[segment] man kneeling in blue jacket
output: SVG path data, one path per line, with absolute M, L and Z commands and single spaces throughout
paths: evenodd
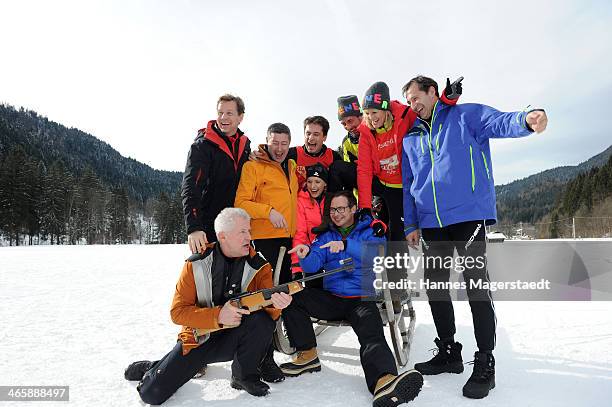
M 416 246 L 420 239 L 419 229 L 422 234 L 425 263 L 425 280 L 434 283 L 434 289 L 428 289 L 427 294 L 438 336 L 435 340 L 438 351 L 430 361 L 415 364 L 415 369 L 426 375 L 463 372 L 463 363 L 461 353 L 462 345 L 453 339 L 456 332 L 453 307 L 449 291 L 445 286 L 450 276 L 450 263 L 435 260 L 452 258 L 455 248 L 465 267 L 463 273 L 473 320 L 478 350 L 475 354 L 473 373 L 463 388 L 463 395 L 470 398 L 484 398 L 495 385 L 495 362 L 492 352 L 495 346 L 496 319 L 491 294 L 480 282 L 489 280 L 486 264 L 485 226 L 496 223 L 496 202 L 489 143 L 490 138 L 520 137 L 546 130 L 547 116 L 542 109 L 505 113 L 481 104 L 461 104 L 450 106 L 438 102 L 438 84 L 431 78 L 417 76 L 404 85 L 403 91 L 411 108 L 418 114 L 419 118 L 403 139 L 402 168 L 404 191 L 404 232 L 409 245 Z
M 354 270 L 340 272 L 323 279 L 323 289 L 307 288 L 293 296 L 293 302 L 282 313 L 290 342 L 298 351 L 292 362 L 280 365 L 285 376 L 298 376 L 303 373 L 320 371 L 321 367 L 316 348 L 316 340 L 310 316 L 325 320 L 348 320 L 359 339 L 361 361 L 368 389 L 374 396 L 373 406 L 393 406 L 413 400 L 418 394 L 423 384 L 423 378 L 419 372 L 411 370 L 398 375 L 394 357 L 384 337 L 382 320 L 376 302 L 372 300 L 374 294 L 372 260 L 376 252 L 376 244 L 385 242 L 384 237 L 376 237 L 370 225 L 373 219 L 368 215 L 362 215 L 356 219 L 357 203 L 352 191 L 340 191 L 332 196 L 329 212 L 333 223 L 327 231 L 319 235 L 310 247 L 302 244 L 293 248 L 289 253 L 296 252 L 300 260 L 300 265 L 305 273 L 314 273 L 322 268 L 329 270 L 340 267 L 340 260 L 353 258 Z

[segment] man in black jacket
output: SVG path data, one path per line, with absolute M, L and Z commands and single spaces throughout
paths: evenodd
M 182 184 L 182 196 L 184 216 L 187 228 L 189 247 L 193 253 L 202 252 L 206 244 L 217 240 L 213 226 L 214 220 L 222 209 L 233 206 L 237 187 L 242 167 L 247 160 L 250 152 L 250 141 L 238 127 L 243 119 L 245 110 L 244 103 L 240 97 L 227 94 L 219 98 L 217 104 L 217 119 L 209 121 L 206 128 L 200 129 L 197 136 L 190 149 L 188 156 Z

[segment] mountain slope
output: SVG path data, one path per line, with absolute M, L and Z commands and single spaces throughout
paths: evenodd
M 93 171 L 102 182 L 112 187 L 125 187 L 132 198 L 141 201 L 158 196 L 162 191 L 172 195 L 179 187 L 182 173 L 156 170 L 131 158 L 124 157 L 109 145 L 91 135 L 74 128 L 68 128 L 39 115 L 36 112 L 22 109 L 18 110 L 11 106 L 0 104 L 0 159 L 3 159 L 13 146 L 20 145 L 31 158 L 49 167 L 54 161 L 61 160 L 72 175 L 80 176 L 87 167 L 91 167 Z
M 501 223 L 536 222 L 551 212 L 560 196 L 563 192 L 566 184 L 583 172 L 587 172 L 593 168 L 604 166 L 612 153 L 612 145 L 604 151 L 582 163 L 575 166 L 564 166 L 550 169 L 504 185 L 496 186 L 498 218 Z

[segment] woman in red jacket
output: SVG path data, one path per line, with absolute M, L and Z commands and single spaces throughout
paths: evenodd
M 297 229 L 293 239 L 293 247 L 302 244 L 310 245 L 316 236 L 312 231 L 313 228 L 321 223 L 324 204 L 324 200 L 328 181 L 328 171 L 322 164 L 317 164 L 306 167 L 306 182 L 303 189 L 298 193 L 297 208 Z M 292 272 L 295 278 L 295 273 L 303 272 L 299 266 L 299 261 L 296 253 L 292 253 Z M 318 281 L 320 286 L 320 281 L 316 280 L 309 283 L 314 283 Z M 308 282 L 306 286 L 311 286 Z
M 371 211 L 372 205 L 372 193 L 383 198 L 389 213 L 389 241 L 404 241 L 403 218 L 403 198 L 402 189 L 401 158 L 402 138 L 412 126 L 418 115 L 409 107 L 397 101 L 391 101 L 388 86 L 383 82 L 376 82 L 367 90 L 362 104 L 364 119 L 359 128 L 360 137 L 359 156 L 357 168 L 357 176 L 359 207 Z M 461 92 L 460 80 L 451 84 L 447 79 L 447 86 L 440 99 L 443 103 L 455 105 Z

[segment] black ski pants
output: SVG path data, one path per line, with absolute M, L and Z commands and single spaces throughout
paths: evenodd
M 455 264 L 453 272 L 461 272 L 466 285 L 468 298 L 472 314 L 475 337 L 480 351 L 492 351 L 495 346 L 496 319 L 493 302 L 490 290 L 483 287 L 479 288 L 475 283 L 479 281 L 490 281 L 486 265 L 486 255 L 485 226 L 483 221 L 471 221 L 454 224 L 441 228 L 422 228 L 422 235 L 424 242 L 424 279 L 433 282 L 449 282 L 451 270 L 450 264 Z M 443 339 L 452 337 L 456 332 L 454 312 L 449 289 L 428 289 L 427 293 L 430 307 L 438 336 Z M 457 262 L 452 263 L 437 260 L 452 257 L 455 249 L 459 257 L 463 257 L 464 267 Z
M 271 343 L 272 335 L 276 325 L 270 316 L 264 311 L 259 311 L 252 314 L 243 316 L 241 323 L 238 327 L 214 332 L 208 340 L 185 355 L 182 354 L 182 342 L 178 341 L 174 348 L 146 372 L 137 388 L 143 402 L 154 405 L 162 404 L 195 375 L 204 364 L 233 361 L 231 368 L 233 376 L 241 379 L 258 380 L 260 376 L 258 370 L 259 365 Z
M 312 288 L 306 288 L 295 295 L 294 293 L 292 302 L 282 313 L 285 326 L 292 346 L 299 350 L 305 350 L 316 347 L 316 339 L 310 317 L 332 321 L 347 320 L 356 334 L 360 344 L 360 357 L 365 376 L 368 389 L 373 393 L 378 379 L 386 374 L 398 375 L 394 357 L 388 345 L 384 336 L 382 320 L 376 303 L 372 301 L 365 301 L 360 298 L 345 298 L 334 295 L 324 290 Z

